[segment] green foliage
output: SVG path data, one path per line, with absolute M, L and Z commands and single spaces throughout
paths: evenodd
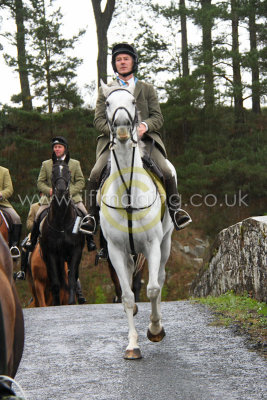
M 243 296 L 237 295 L 232 291 L 231 291 L 217 297 L 210 296 L 196 300 L 203 304 L 210 306 L 217 312 L 223 313 L 223 314 L 226 319 L 230 316 L 230 320 L 241 319 L 244 324 L 249 323 L 252 317 L 256 319 L 255 325 L 256 324 L 261 327 L 267 327 L 267 307 L 266 303 L 260 302 L 252 298 L 245 292 Z
M 107 300 L 103 290 L 102 286 L 97 286 L 95 289 L 95 304 L 102 304 L 107 302 Z
M 258 350 L 262 350 L 261 354 L 266 356 L 266 340 L 267 318 L 267 304 L 251 298 L 246 292 L 242 295 L 236 295 L 232 290 L 218 297 L 209 296 L 205 298 L 193 299 L 192 301 L 200 303 L 209 307 L 213 312 L 215 318 L 213 324 L 217 325 L 221 325 L 234 328 L 235 332 L 242 334 L 246 333 L 246 337 L 250 337 L 251 346 Z

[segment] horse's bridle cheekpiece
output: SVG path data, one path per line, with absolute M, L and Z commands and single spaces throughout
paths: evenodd
M 134 119 L 126 108 L 121 106 L 117 108 L 113 114 L 111 122 L 110 122 L 106 112 L 106 119 L 108 123 L 109 128 L 112 134 L 112 141 L 110 144 L 110 149 L 111 151 L 115 143 L 116 133 L 116 129 L 114 125 L 116 114 L 119 110 L 124 110 L 127 114 L 129 118 L 131 124 L 130 127 L 130 135 L 133 146 L 136 146 L 137 142 L 133 137 L 133 132 L 138 123 L 138 114 L 136 105 L 135 107 L 135 114 Z M 128 90 L 124 88 L 119 88 L 114 90 L 107 96 L 106 101 L 106 106 L 110 105 L 109 104 L 108 101 L 108 97 L 115 92 L 120 91 L 126 91 L 132 95 L 132 93 Z M 135 101 L 134 97 L 133 95 L 133 100 Z
M 119 210 L 120 209 L 126 211 L 128 215 L 128 225 L 129 239 L 131 251 L 132 255 L 137 255 L 134 244 L 132 229 L 132 224 L 133 220 L 132 217 L 133 211 L 138 211 L 150 208 L 155 202 L 157 198 L 157 193 L 155 198 L 151 204 L 147 206 L 137 208 L 132 206 L 131 201 L 131 194 L 133 177 L 135 152 L 137 144 L 137 140 L 134 139 L 133 134 L 134 130 L 138 123 L 138 114 L 136 104 L 135 107 L 135 115 L 133 119 L 126 107 L 121 106 L 116 109 L 113 114 L 112 118 L 110 123 L 106 110 L 106 118 L 110 131 L 112 135 L 112 141 L 109 147 L 113 154 L 120 177 L 123 184 L 125 188 L 127 195 L 127 200 L 128 204 L 124 207 L 117 207 L 107 204 L 102 200 L 105 205 L 110 208 Z M 116 114 L 119 110 L 124 110 L 127 114 L 131 123 L 130 128 L 130 140 L 131 138 L 133 148 L 131 164 L 131 173 L 128 187 L 123 176 L 118 160 L 115 150 L 115 139 L 117 135 L 116 133 L 116 129 L 114 125 Z M 132 95 L 130 91 L 125 88 L 119 88 L 114 90 L 107 96 L 106 101 L 106 106 L 110 105 L 108 102 L 108 97 L 113 93 L 119 91 L 126 91 Z M 133 97 L 135 102 L 134 95 Z

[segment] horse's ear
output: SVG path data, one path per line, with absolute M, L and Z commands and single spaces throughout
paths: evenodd
M 69 152 L 67 152 L 64 160 L 66 164 L 68 164 L 70 157 L 70 156 Z
M 102 79 L 100 81 L 102 90 L 105 97 L 107 97 L 109 93 L 110 89 L 110 87 L 106 84 L 104 83 Z
M 53 150 L 52 156 L 53 164 L 57 161 L 57 158 L 55 153 Z

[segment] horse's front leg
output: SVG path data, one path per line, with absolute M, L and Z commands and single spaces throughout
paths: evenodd
M 140 349 L 138 343 L 138 336 L 137 332 L 135 328 L 134 319 L 135 299 L 131 287 L 133 268 L 133 262 L 129 261 L 129 256 L 123 252 L 119 251 L 116 247 L 111 244 L 108 244 L 108 249 L 110 258 L 119 279 L 120 284 L 122 292 L 122 301 L 127 317 L 129 330 L 128 337 L 129 341 L 125 353 L 124 358 L 130 360 L 138 359 L 142 358 Z M 130 267 L 132 264 L 132 268 Z
M 161 290 L 164 282 L 165 276 L 165 270 L 161 268 L 161 255 L 159 243 L 155 243 L 149 250 L 147 253 L 148 266 L 149 274 L 149 279 L 147 287 L 147 296 L 150 300 L 151 304 L 151 308 L 150 323 L 148 328 L 147 335 L 148 339 L 154 342 L 158 342 L 162 340 L 165 335 L 164 329 L 162 325 L 161 318 L 160 304 L 161 298 Z
M 54 256 L 51 252 L 45 261 L 46 262 L 48 275 L 50 282 L 53 300 L 52 306 L 59 306 L 60 304 L 60 282 L 58 276 L 57 263 L 58 265 L 58 259 L 55 254 Z
M 69 261 L 68 265 L 69 271 L 68 279 L 69 287 L 69 300 L 68 305 L 72 305 L 76 304 L 76 290 L 77 280 L 79 275 L 78 270 L 79 272 L 79 266 L 81 259 L 82 251 L 79 249 L 75 249 L 70 260 Z

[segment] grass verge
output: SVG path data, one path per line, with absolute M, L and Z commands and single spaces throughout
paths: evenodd
M 192 299 L 192 301 L 208 306 L 214 314 L 215 318 L 213 324 L 228 327 L 233 330 L 236 334 L 240 334 L 246 336 L 246 343 L 250 349 L 259 351 L 263 356 L 267 358 L 267 304 L 256 300 L 250 297 L 249 294 L 239 295 L 233 294 L 235 293 L 231 291 L 218 297 L 209 296 L 205 298 L 196 299 Z

